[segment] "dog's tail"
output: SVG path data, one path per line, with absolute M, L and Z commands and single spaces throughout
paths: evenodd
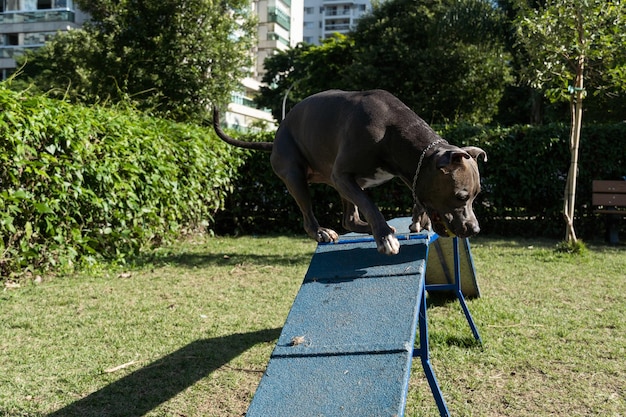
M 217 108 L 213 106 L 213 126 L 216 133 L 220 139 L 231 145 L 242 148 L 254 150 L 258 150 L 262 151 L 271 152 L 273 146 L 273 142 L 251 142 L 239 140 L 233 138 L 228 135 L 221 129 L 219 121 L 219 112 Z

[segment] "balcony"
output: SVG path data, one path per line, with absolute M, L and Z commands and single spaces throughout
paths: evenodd
M 38 45 L 30 45 L 24 46 L 26 45 L 15 46 L 9 45 L 11 46 L 0 46 L 0 59 L 14 59 L 15 57 L 23 55 L 27 50 L 33 50 L 41 47 L 43 44 Z
M 346 32 L 351 30 L 351 26 L 348 22 L 344 24 L 333 24 L 325 25 L 324 30 L 327 32 L 331 31 L 334 32 L 339 32 L 341 33 Z
M 258 108 L 257 104 L 251 99 L 243 95 L 242 93 L 238 92 L 234 92 L 232 93 L 231 94 L 231 103 L 237 104 L 256 109 Z
M 269 32 L 267 35 L 267 40 L 272 41 L 276 41 L 281 43 L 286 46 L 289 46 L 289 40 L 283 37 L 278 34 L 273 32 Z
M 278 24 L 284 28 L 289 31 L 290 29 L 290 16 L 286 13 L 280 9 L 275 7 L 268 7 L 268 22 L 274 22 Z
M 348 8 L 349 9 L 342 9 L 338 10 L 332 9 L 326 9 L 324 13 L 324 16 L 329 17 L 339 17 L 337 18 L 350 17 L 352 14 L 352 10 Z
M 65 9 L 58 9 L 56 10 L 44 10 L 22 11 L 13 11 L 0 13 L 0 24 L 29 23 L 54 22 L 68 22 L 75 23 L 75 12 Z

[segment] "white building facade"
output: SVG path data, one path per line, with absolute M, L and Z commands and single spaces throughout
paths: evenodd
M 330 37 L 336 33 L 345 34 L 355 29 L 358 21 L 364 14 L 371 12 L 372 5 L 370 0 L 304 0 L 303 21 L 303 42 L 311 44 L 320 45 L 323 40 Z
M 75 7 L 73 0 L 0 0 L 0 79 L 4 79 L 14 72 L 16 67 L 15 58 L 26 50 L 40 47 L 59 31 L 64 31 L 81 26 L 88 16 Z
M 303 41 L 303 0 L 252 0 L 252 7 L 258 19 L 257 36 L 257 44 L 255 50 L 251 51 L 254 62 L 250 77 L 243 80 L 239 91 L 233 93 L 225 118 L 225 123 L 227 127 L 239 130 L 248 130 L 255 128 L 255 124 L 264 123 L 266 127 L 275 128 L 275 122 L 270 112 L 254 107 L 253 96 L 259 91 L 262 79 L 265 72 L 263 65 L 265 59 L 278 51 L 283 51 Z

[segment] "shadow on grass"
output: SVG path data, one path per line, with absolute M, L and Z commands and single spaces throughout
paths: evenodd
M 474 348 L 482 350 L 485 347 L 471 335 L 463 336 L 446 335 L 443 338 L 445 344 L 449 346 L 453 346 L 461 348 Z
M 46 417 L 117 417 L 137 417 L 142 416 L 200 380 L 204 378 L 256 344 L 278 340 L 281 329 L 275 328 L 196 341 L 162 358 L 55 412 Z

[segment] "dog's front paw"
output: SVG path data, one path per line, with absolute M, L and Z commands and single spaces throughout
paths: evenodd
M 322 242 L 327 243 L 332 242 L 336 242 L 339 240 L 339 236 L 334 230 L 320 227 L 317 231 L 316 238 L 317 242 Z
M 382 237 L 377 244 L 377 249 L 380 253 L 388 255 L 395 255 L 399 253 L 400 244 L 397 238 L 393 234 L 389 234 L 389 235 Z

